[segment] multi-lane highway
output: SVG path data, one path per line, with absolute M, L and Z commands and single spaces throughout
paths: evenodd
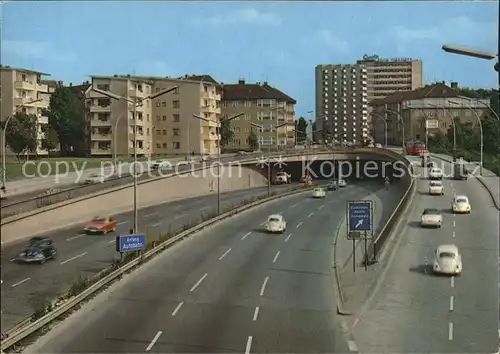
M 82 225 L 46 234 L 55 241 L 59 254 L 56 261 L 48 261 L 45 265 L 16 264 L 13 260 L 22 248 L 23 243 L 10 245 L 2 247 L 1 262 L 1 277 L 2 281 L 1 300 L 3 313 L 1 318 L 2 332 L 31 314 L 35 306 L 43 300 L 52 300 L 66 291 L 73 282 L 81 276 L 88 276 L 96 273 L 112 263 L 118 256 L 114 249 L 114 239 L 117 234 L 127 232 L 133 226 L 133 217 L 132 212 L 115 216 L 119 223 L 115 233 L 111 233 L 107 235 L 84 235 Z M 148 228 L 166 233 L 171 229 L 175 229 L 201 218 L 201 214 L 207 214 L 216 210 L 216 195 L 187 199 L 142 209 L 139 213 L 139 226 L 142 231 Z M 266 195 L 267 188 L 254 188 L 245 190 L 225 193 L 221 194 L 221 206 L 223 210 L 258 195 Z M 273 186 L 273 192 L 285 192 L 296 185 L 291 186 Z
M 378 288 L 362 310 L 354 328 L 354 335 L 360 352 L 397 353 L 492 353 L 498 351 L 499 335 L 498 319 L 499 313 L 499 213 L 494 207 L 490 196 L 481 184 L 473 178 L 466 181 L 456 181 L 446 177 L 443 181 L 445 196 L 428 196 L 428 178 L 419 178 L 418 191 L 403 227 L 400 238 L 384 272 L 379 281 Z M 458 277 L 436 276 L 431 273 L 435 249 L 439 244 L 456 244 L 462 253 L 463 273 Z M 420 224 L 421 214 L 425 208 L 437 208 L 443 211 L 443 224 L 441 229 L 421 229 Z M 451 211 L 452 194 L 467 195 L 473 208 L 470 214 L 454 215 Z M 435 160 L 449 177 L 452 169 L 450 164 Z M 421 174 L 424 169 L 416 168 Z
M 27 352 L 77 353 L 160 352 L 180 353 L 209 352 L 281 353 L 288 352 L 332 352 L 347 353 L 353 347 L 345 338 L 336 314 L 332 270 L 332 244 L 337 226 L 345 215 L 346 200 L 361 199 L 374 191 L 382 202 L 390 196 L 381 183 L 372 182 L 352 185 L 343 190 L 329 193 L 326 199 L 312 199 L 309 194 L 301 194 L 272 202 L 224 221 L 173 247 L 138 270 L 88 304 L 83 311 L 70 318 L 38 341 Z M 267 235 L 263 230 L 264 221 L 271 213 L 281 213 L 288 221 L 288 228 L 284 234 Z M 382 208 L 389 214 L 394 206 L 382 204 Z

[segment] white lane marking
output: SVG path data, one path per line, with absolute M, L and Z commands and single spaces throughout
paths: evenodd
M 452 237 L 455 238 L 456 236 L 456 234 L 454 230 L 452 233 Z
M 157 227 L 161 225 L 162 223 L 161 222 L 157 222 L 157 223 L 150 225 L 153 227 Z
M 452 294 L 450 297 L 450 311 L 454 311 L 454 297 Z
M 75 239 L 76 239 L 86 236 L 86 234 L 81 234 L 71 237 L 67 238 L 66 241 L 71 241 Z
M 66 260 L 61 262 L 60 264 L 63 265 L 69 262 L 82 257 L 88 254 L 86 253 L 88 252 L 84 252 L 84 253 L 79 254 Z M 115 242 L 114 240 L 113 242 Z
M 314 212 L 312 212 L 306 217 L 309 218 L 314 215 Z
M 162 333 L 162 331 L 158 331 L 157 333 L 145 350 L 147 352 L 151 350 L 155 344 L 157 340 L 158 340 Z
M 245 354 L 249 354 L 250 353 L 253 337 L 251 336 L 249 336 L 247 342 L 245 352 Z
M 121 225 L 131 222 L 129 221 L 125 221 L 117 223 L 117 225 Z
M 259 308 L 258 305 L 255 309 L 253 317 L 253 321 L 256 321 L 258 317 L 259 312 Z
M 353 352 L 357 352 L 358 350 L 356 345 L 354 341 L 349 340 L 348 343 L 349 350 Z
M 280 254 L 280 250 L 279 252 L 278 250 L 272 262 L 273 263 L 275 263 L 277 260 Z
M 183 305 L 183 302 L 180 302 L 176 307 L 172 313 L 172 316 L 175 316 L 180 309 Z
M 263 222 L 259 225 L 261 226 L 264 226 L 267 222 L 267 220 Z
M 456 227 L 456 223 L 454 219 L 453 223 L 453 227 Z
M 454 288 L 454 276 L 452 276 L 450 282 L 451 280 L 451 288 Z
M 189 215 L 185 213 L 183 214 L 181 214 L 174 216 L 174 219 L 178 219 Z
M 297 224 L 296 228 L 299 228 L 303 223 L 304 222 L 299 222 L 299 224 Z
M 451 322 L 449 322 L 448 331 L 448 340 L 453 340 L 453 323 Z
M 28 277 L 12 285 L 12 287 L 15 287 L 24 283 L 30 280 L 32 278 Z
M 115 244 L 116 242 L 116 240 L 112 240 L 108 242 L 107 245 Z
M 263 296 L 265 291 L 265 289 L 269 280 L 269 278 L 267 275 L 262 285 L 260 292 L 260 296 Z
M 241 239 L 242 240 L 246 239 L 251 233 L 252 232 L 248 232 L 248 233 L 244 235 Z
M 290 209 L 294 208 L 298 205 L 297 204 L 293 204 L 295 205 L 290 206 Z
M 283 212 L 279 212 L 276 214 L 283 215 Z
M 218 259 L 221 260 L 233 249 L 231 248 L 230 248 L 224 252 Z
M 212 208 L 210 206 L 207 206 L 200 208 L 200 211 L 203 211 Z
M 157 212 L 155 212 L 148 214 L 144 215 L 145 218 L 151 217 L 152 216 L 157 215 Z
M 8 261 L 12 262 L 16 261 L 17 258 L 15 257 L 11 259 Z
M 286 237 L 285 242 L 289 242 L 288 241 L 292 235 L 292 233 L 291 233 Z
M 208 275 L 206 272 L 198 281 L 190 290 L 190 292 L 193 292 L 201 283 Z
M 325 206 L 323 205 L 322 205 L 317 208 L 319 210 L 320 210 Z

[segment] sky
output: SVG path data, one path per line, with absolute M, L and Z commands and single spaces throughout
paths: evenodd
M 222 1 L 218 2 L 122 1 L 54 1 L 6 1 L 1 4 L 2 31 L 1 36 L 1 64 L 26 68 L 52 74 L 49 78 L 75 84 L 89 79 L 89 75 L 130 74 L 173 77 L 188 74 L 210 74 L 219 82 L 232 83 L 243 77 L 247 82 L 266 81 L 297 100 L 296 115 L 310 115 L 306 112 L 314 110 L 314 70 L 316 65 L 331 63 L 353 63 L 365 54 L 378 54 L 381 58 L 409 57 L 423 59 L 424 83 L 439 81 L 457 81 L 461 86 L 490 88 L 498 86 L 497 76 L 490 61 L 449 54 L 440 50 L 443 44 L 458 44 L 498 52 L 498 1 L 428 1 L 290 2 Z

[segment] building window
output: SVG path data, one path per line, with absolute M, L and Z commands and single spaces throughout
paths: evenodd
M 251 107 L 251 103 L 253 102 L 249 101 L 245 101 L 245 107 Z
M 158 101 L 155 103 L 156 107 L 160 107 L 160 102 Z
M 246 113 L 245 116 L 245 120 L 251 120 L 251 113 Z
M 161 134 L 161 130 L 156 130 L 156 134 L 159 135 Z
M 159 143 L 157 143 L 156 146 L 157 148 L 161 148 L 161 144 Z
M 109 91 L 110 87 L 109 84 L 97 84 L 97 88 L 101 90 L 108 91 Z M 25 77 L 24 75 L 23 81 L 25 81 Z
M 232 101 L 232 107 L 238 107 L 238 101 Z
M 150 119 L 150 115 L 148 114 L 146 115 L 147 119 L 147 121 L 148 123 Z
M 147 135 L 148 137 L 150 134 L 150 130 L 148 127 L 146 131 Z
M 179 88 L 178 87 L 176 88 L 171 92 L 174 94 L 179 94 Z
M 161 119 L 160 115 L 157 115 L 156 118 L 157 121 L 160 121 Z
M 165 131 L 164 129 L 162 132 L 163 135 L 166 135 L 167 133 L 166 129 Z
M 167 116 L 165 115 L 163 115 L 162 120 L 165 121 L 167 120 Z
M 180 101 L 176 100 L 175 99 L 172 103 L 172 107 L 175 109 L 181 108 L 180 107 Z
M 162 101 L 162 107 L 166 107 L 167 105 L 166 101 Z
M 174 149 L 180 149 L 180 142 L 173 142 L 172 144 Z
M 173 135 L 177 136 L 180 135 L 180 129 L 176 128 L 174 128 L 173 131 Z
M 167 143 L 163 143 L 162 147 L 165 149 L 167 148 Z
M 179 122 L 180 120 L 180 115 L 178 114 L 173 114 L 173 121 L 175 122 Z

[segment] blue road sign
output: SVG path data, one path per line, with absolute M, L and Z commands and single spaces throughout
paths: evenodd
M 349 232 L 356 231 L 372 231 L 372 201 L 348 201 L 348 218 Z
M 123 252 L 136 251 L 145 248 L 146 244 L 146 234 L 132 234 L 130 235 L 121 235 L 116 237 L 116 252 Z

